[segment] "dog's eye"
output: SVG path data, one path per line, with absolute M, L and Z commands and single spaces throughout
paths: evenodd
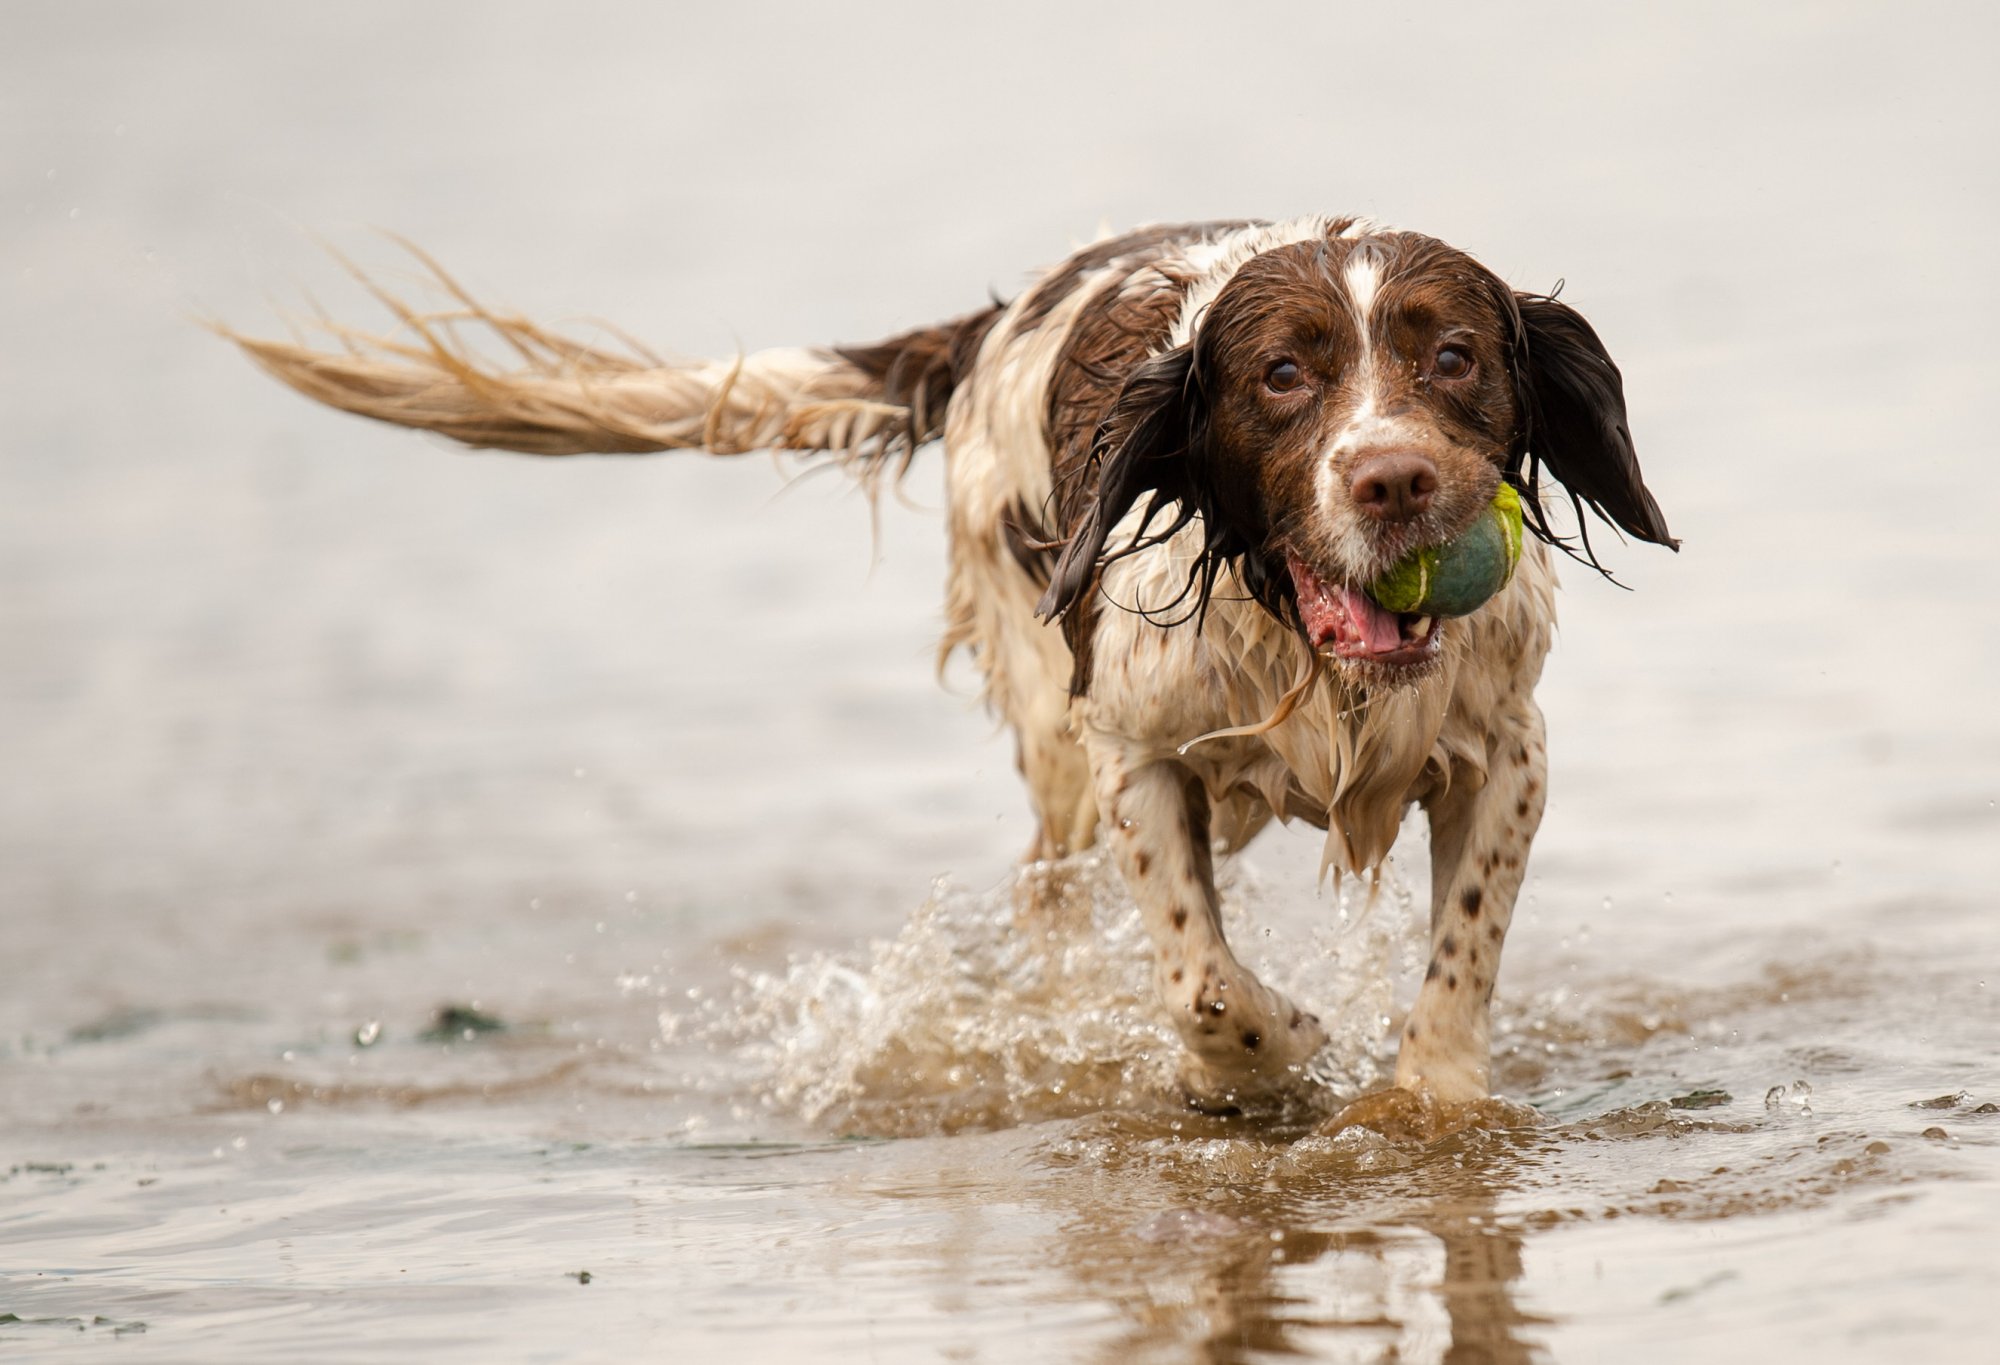
M 1472 372 L 1474 362 L 1468 350 L 1453 345 L 1447 345 L 1439 349 L 1433 361 L 1432 372 L 1435 377 L 1450 380 L 1464 378 Z
M 1282 393 L 1296 390 L 1303 382 L 1303 371 L 1293 360 L 1283 359 L 1273 364 L 1267 371 L 1265 377 L 1265 384 L 1273 392 Z

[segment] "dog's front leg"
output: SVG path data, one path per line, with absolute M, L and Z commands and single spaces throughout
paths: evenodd
M 1193 1101 L 1205 1107 L 1235 1104 L 1302 1088 L 1304 1065 L 1327 1041 L 1317 1020 L 1268 987 L 1235 957 L 1224 938 L 1213 874 L 1208 798 L 1202 784 L 1177 763 L 1164 759 L 1133 759 L 1109 744 L 1091 744 L 1092 771 L 1113 850 L 1126 883 L 1140 910 L 1153 945 L 1156 985 L 1190 1054 L 1182 1076 Z
M 1520 708 L 1504 714 L 1488 741 L 1486 781 L 1475 789 L 1465 773 L 1429 805 L 1433 890 L 1430 957 L 1425 977 L 1403 1031 L 1396 1071 L 1397 1088 L 1452 1104 L 1486 1097 L 1490 1088 L 1490 1002 L 1505 936 L 1545 800 L 1546 760 L 1542 716 L 1531 700 Z

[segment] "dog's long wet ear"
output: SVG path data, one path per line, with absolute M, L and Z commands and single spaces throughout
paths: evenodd
M 1169 534 L 1192 515 L 1186 457 L 1192 422 L 1190 385 L 1191 351 L 1185 344 L 1146 361 L 1128 377 L 1111 412 L 1096 432 L 1090 464 L 1074 487 L 1058 494 L 1063 523 L 1073 528 L 1036 610 L 1044 620 L 1065 617 L 1092 593 L 1111 532 L 1142 498 L 1152 497 L 1148 514 L 1179 500 L 1179 520 L 1162 534 Z M 1120 547 L 1112 558 L 1133 548 Z
M 1520 383 L 1528 424 L 1527 453 L 1578 499 L 1616 526 L 1643 540 L 1677 549 L 1679 542 L 1670 534 L 1663 513 L 1644 483 L 1629 428 L 1620 373 L 1593 327 L 1576 311 L 1550 297 L 1516 293 L 1523 348 Z

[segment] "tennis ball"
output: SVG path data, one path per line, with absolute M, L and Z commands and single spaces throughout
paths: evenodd
M 1522 552 L 1523 522 L 1519 493 L 1504 481 L 1487 511 L 1465 533 L 1447 544 L 1415 550 L 1368 588 L 1369 597 L 1388 611 L 1444 616 L 1467 616 L 1502 589 L 1510 580 Z

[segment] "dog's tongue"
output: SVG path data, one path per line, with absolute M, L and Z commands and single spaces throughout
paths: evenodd
M 1405 645 L 1397 617 L 1368 598 L 1360 589 L 1328 583 L 1297 556 L 1287 555 L 1288 565 L 1293 577 L 1302 622 L 1315 649 L 1332 643 L 1338 654 L 1356 656 L 1387 654 Z

